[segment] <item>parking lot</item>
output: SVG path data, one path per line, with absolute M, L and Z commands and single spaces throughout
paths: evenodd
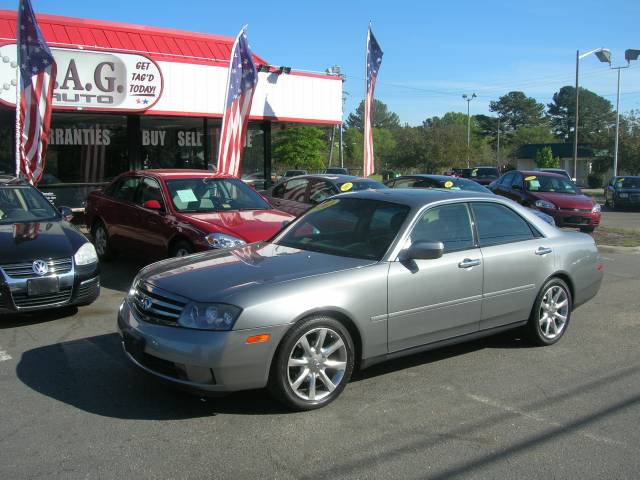
M 479 478 L 636 478 L 640 463 L 640 358 L 637 351 L 640 340 L 640 299 L 640 255 L 605 254 L 606 277 L 598 297 L 575 312 L 567 335 L 557 346 L 534 349 L 513 333 L 382 364 L 358 374 L 339 399 L 327 407 L 310 413 L 289 413 L 262 391 L 245 392 L 218 399 L 203 399 L 169 389 L 127 365 L 114 324 L 117 307 L 139 265 L 127 259 L 104 265 L 102 297 L 92 306 L 56 314 L 3 318 L 0 328 L 0 468 L 4 478 L 168 478 L 447 478 L 457 476 Z

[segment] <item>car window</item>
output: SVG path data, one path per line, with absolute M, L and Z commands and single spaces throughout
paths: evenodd
M 275 198 L 282 198 L 286 187 L 286 182 L 284 182 L 274 187 L 271 193 L 271 196 Z
M 304 202 L 305 198 L 305 193 L 307 186 L 309 182 L 307 178 L 300 178 L 298 179 L 293 179 L 287 182 L 283 194 L 283 199 L 295 201 L 300 202 Z
M 511 187 L 515 174 L 512 172 L 505 174 L 502 179 L 499 183 L 504 186 Z
M 136 195 L 135 203 L 141 205 L 150 200 L 157 200 L 164 209 L 164 203 L 159 183 L 155 180 L 148 177 L 144 177 L 142 181 Z
M 14 186 L 7 186 L 5 187 L 0 187 L 0 224 L 16 223 L 23 222 L 36 222 L 58 218 L 58 214 L 53 207 L 34 187 Z
M 169 194 L 169 198 L 176 210 L 180 212 L 217 212 L 239 210 L 266 210 L 271 208 L 257 192 L 240 180 L 228 178 L 215 178 L 211 177 L 201 178 L 191 178 L 166 180 L 166 184 Z
M 309 201 L 313 204 L 317 204 L 338 193 L 338 190 L 331 183 L 324 180 L 313 180 L 311 183 L 309 193 Z
M 515 185 L 522 187 L 523 179 L 522 174 L 521 174 L 518 172 L 514 172 L 513 177 L 513 178 L 510 185 L 507 186 L 512 187 Z
M 525 178 L 527 190 L 534 192 L 552 192 L 570 194 L 575 194 L 579 193 L 574 183 L 564 177 L 540 176 L 531 175 Z
M 459 203 L 457 204 L 445 205 L 429 209 L 418 221 L 412 230 L 410 238 L 412 242 L 424 241 L 427 242 L 435 242 L 442 241 L 445 247 L 445 253 L 450 252 L 463 250 L 474 248 L 474 242 L 472 226 L 466 204 Z
M 416 183 L 416 179 L 412 178 L 402 178 L 400 179 L 396 179 L 395 183 L 393 187 L 394 188 L 413 188 Z
M 478 203 L 472 203 L 472 209 L 475 219 L 479 243 L 481 247 L 504 244 L 519 241 L 529 240 L 535 237 L 532 230 L 527 222 L 510 208 L 496 203 Z
M 114 187 L 113 192 L 113 197 L 119 200 L 133 202 L 138 186 L 140 182 L 141 178 L 136 176 L 137 177 L 127 177 L 122 180 L 119 184 Z

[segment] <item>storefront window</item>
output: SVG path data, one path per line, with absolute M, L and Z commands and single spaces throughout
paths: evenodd
M 249 124 L 245 145 L 242 169 L 242 175 L 246 176 L 254 174 L 258 174 L 263 175 L 264 171 L 264 133 L 260 125 L 261 124 Z
M 203 169 L 207 168 L 205 160 L 205 147 L 204 120 L 200 118 L 172 117 L 161 117 L 143 116 L 140 120 L 140 133 L 142 166 L 146 169 L 153 168 L 190 168 Z
M 2 109 L 0 112 L 0 175 L 15 175 L 15 111 Z

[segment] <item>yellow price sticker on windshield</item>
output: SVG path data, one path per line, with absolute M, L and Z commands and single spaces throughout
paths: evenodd
M 444 183 L 444 187 L 446 188 L 450 188 L 454 186 L 452 185 L 454 185 L 452 181 L 447 181 Z
M 346 192 L 350 190 L 353 186 L 353 183 L 349 182 L 348 182 L 341 185 L 340 189 L 342 192 Z
M 332 206 L 340 202 L 340 200 L 338 199 L 333 199 L 324 202 L 313 208 L 312 211 L 317 212 L 323 210 Z
M 529 176 L 524 178 L 525 181 L 531 181 L 536 179 L 538 177 L 534 176 Z
M 222 204 L 222 207 L 226 209 L 232 208 L 231 207 L 231 205 L 226 203 Z

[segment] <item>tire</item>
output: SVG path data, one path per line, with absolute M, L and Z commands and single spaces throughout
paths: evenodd
M 109 238 L 108 231 L 106 227 L 102 221 L 97 221 L 94 225 L 92 232 L 93 242 L 96 249 L 96 252 L 100 261 L 107 261 L 112 260 L 115 256 L 115 252 L 111 246 L 111 242 Z
M 187 241 L 177 241 L 172 247 L 170 253 L 170 257 L 178 257 L 185 256 L 191 254 L 194 250 L 192 244 Z
M 595 229 L 596 228 L 591 226 L 589 227 L 580 227 L 580 231 L 584 233 L 592 233 Z
M 572 307 L 572 300 L 570 290 L 565 282 L 558 278 L 552 278 L 544 284 L 539 293 L 534 304 L 529 321 L 526 328 L 529 340 L 533 345 L 544 346 L 552 345 L 560 340 L 566 331 L 570 322 Z M 551 321 L 545 320 L 545 316 L 548 318 L 551 313 Z
M 271 394 L 291 409 L 303 411 L 321 408 L 336 399 L 344 389 L 350 378 L 354 368 L 354 348 L 351 336 L 343 324 L 333 318 L 323 315 L 316 315 L 299 322 L 290 329 L 281 341 L 272 364 L 269 385 Z M 329 348 L 334 349 L 330 352 L 325 353 Z M 306 338 L 307 347 L 303 345 Z

